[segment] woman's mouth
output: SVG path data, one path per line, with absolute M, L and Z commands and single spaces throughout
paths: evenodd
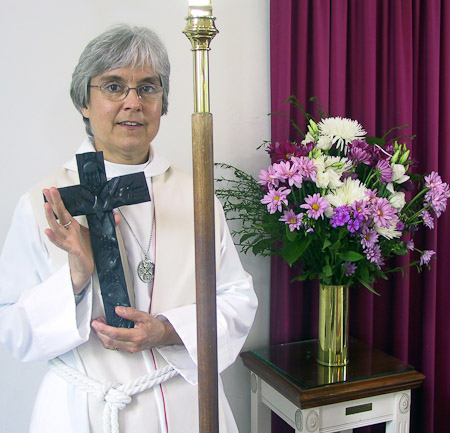
M 131 121 L 126 121 L 122 122 L 117 123 L 122 126 L 126 126 L 135 127 L 142 126 L 142 124 L 137 122 Z

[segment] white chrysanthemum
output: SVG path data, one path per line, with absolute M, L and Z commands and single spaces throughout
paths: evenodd
M 396 230 L 397 221 L 395 218 L 394 220 L 388 228 L 382 227 L 374 226 L 375 231 L 387 239 L 392 239 L 401 237 L 402 233 L 401 231 Z
M 367 198 L 366 194 L 367 188 L 357 179 L 346 178 L 342 183 L 342 185 L 332 192 L 326 195 L 325 197 L 333 207 L 337 207 L 347 205 L 351 205 L 354 201 L 362 200 Z
M 392 176 L 393 182 L 400 184 L 406 181 L 410 178 L 409 176 L 405 175 L 406 170 L 404 166 L 401 164 L 391 164 L 391 167 L 393 172 Z
M 341 186 L 342 182 L 340 179 L 343 173 L 350 170 L 353 164 L 348 159 L 334 156 L 321 155 L 321 156 L 313 160 L 316 167 L 316 185 L 320 188 L 328 188 L 335 189 Z
M 366 134 L 366 132 L 363 128 L 357 121 L 350 119 L 338 117 L 329 118 L 323 119 L 318 125 L 320 135 L 327 136 L 336 147 L 346 153 L 347 151 L 347 144 L 354 140 L 363 138 Z

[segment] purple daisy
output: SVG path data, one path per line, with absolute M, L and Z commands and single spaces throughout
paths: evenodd
M 363 140 L 355 140 L 348 145 L 348 154 L 347 156 L 358 164 L 359 162 L 363 163 L 367 165 L 373 165 L 373 155 L 370 146 Z
M 386 160 L 379 160 L 377 164 L 376 165 L 376 169 L 378 170 L 380 177 L 380 179 L 383 184 L 386 184 L 393 181 L 393 172 L 390 163 Z
M 425 226 L 431 229 L 434 229 L 434 219 L 430 212 L 423 210 L 421 214 Z
M 380 227 L 384 227 L 386 228 L 390 227 L 392 221 L 396 215 L 396 210 L 389 202 L 386 198 L 377 198 L 373 204 L 372 209 L 372 214 L 374 222 Z
M 350 276 L 354 274 L 356 270 L 357 267 L 356 264 L 355 264 L 351 262 L 343 262 L 341 267 L 345 267 L 345 272 L 344 270 L 345 276 Z
M 371 262 L 373 263 L 379 268 L 384 265 L 384 263 L 382 259 L 381 249 L 379 245 L 373 245 L 373 246 L 369 248 L 365 251 L 367 259 Z
M 412 239 L 410 239 L 410 240 L 406 242 L 406 248 L 411 251 L 414 250 L 415 246 L 414 244 L 414 240 Z
M 430 204 L 433 209 L 438 217 L 446 210 L 447 205 L 447 201 L 450 196 L 450 191 L 449 186 L 445 183 L 440 183 L 442 184 L 437 184 L 425 194 L 425 203 Z
M 427 265 L 428 265 L 430 261 L 432 256 L 436 254 L 435 253 L 433 250 L 425 250 L 422 255 L 420 259 L 420 266 Z
M 360 200 L 353 202 L 351 205 L 352 210 L 356 212 L 363 217 L 364 220 L 368 219 L 368 218 L 371 214 L 371 210 L 368 205 L 369 204 L 367 200 Z
M 370 248 L 374 246 L 378 241 L 378 237 L 379 237 L 378 233 L 374 230 L 370 228 L 365 228 L 362 230 L 361 237 L 361 245 L 365 248 Z
M 438 173 L 434 171 L 430 173 L 430 175 L 424 177 L 426 187 L 431 189 L 432 190 L 438 188 L 439 188 L 439 186 L 443 184 L 442 180 Z

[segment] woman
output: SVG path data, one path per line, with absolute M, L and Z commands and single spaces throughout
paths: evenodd
M 159 129 L 161 115 L 167 113 L 170 67 L 166 51 L 158 37 L 150 30 L 121 25 L 103 33 L 88 44 L 81 56 L 72 78 L 71 95 L 76 108 L 82 114 L 88 136 L 76 153 L 103 151 L 107 178 L 144 171 L 152 201 L 114 210 L 125 270 L 130 281 L 129 294 L 133 307 L 116 307 L 116 314 L 135 323 L 134 329 L 115 328 L 105 323 L 103 306 L 87 228 L 84 217 L 72 217 L 65 208 L 57 188 L 79 183 L 75 158 L 65 164 L 62 169 L 32 188 L 19 200 L 0 260 L 0 340 L 14 357 L 24 361 L 59 358 L 44 378 L 35 404 L 30 432 L 102 432 L 105 401 L 113 412 L 121 409 L 119 421 L 122 432 L 198 432 L 193 212 L 192 180 L 155 152 L 151 144 Z M 217 323 L 219 372 L 235 361 L 253 322 L 257 304 L 250 277 L 243 269 L 231 239 L 220 205 L 216 200 Z M 170 365 L 180 375 L 132 397 L 116 390 L 119 384 L 126 384 Z M 219 382 L 219 421 L 221 431 L 233 432 L 238 430 Z M 144 263 L 154 265 L 154 278 L 145 278 L 136 271 Z M 86 392 L 87 382 L 100 384 L 91 392 Z M 48 202 L 43 205 L 42 190 Z

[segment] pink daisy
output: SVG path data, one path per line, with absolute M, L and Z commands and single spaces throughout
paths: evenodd
M 288 182 L 289 186 L 295 185 L 296 187 L 301 188 L 302 183 L 303 179 L 301 175 L 298 171 L 296 165 L 288 161 L 282 161 L 279 163 L 273 165 L 275 173 L 278 179 Z
M 274 214 L 277 210 L 281 212 L 283 204 L 288 205 L 287 195 L 292 191 L 284 187 L 282 187 L 277 190 L 273 189 L 268 192 L 261 201 L 262 204 L 267 204 L 267 207 L 270 214 Z
M 260 170 L 258 183 L 269 188 L 270 189 L 274 187 L 278 187 L 279 183 L 279 181 L 277 177 L 274 169 L 272 165 L 270 165 L 267 170 Z
M 302 208 L 307 209 L 307 216 L 316 220 L 320 217 L 323 219 L 324 217 L 324 211 L 328 209 L 329 205 L 328 201 L 324 198 L 319 195 L 321 194 L 316 193 L 305 198 L 305 203 L 300 206 Z
M 295 230 L 300 228 L 302 224 L 303 213 L 296 215 L 294 211 L 292 210 L 287 210 L 289 211 L 285 211 L 283 215 L 279 220 L 280 221 L 284 222 L 289 225 L 289 228 L 291 232 Z
M 310 158 L 303 156 L 301 157 L 293 157 L 292 160 L 297 167 L 297 168 L 299 172 L 303 177 L 311 180 L 314 181 L 316 180 L 316 174 L 317 168 L 314 163 Z

